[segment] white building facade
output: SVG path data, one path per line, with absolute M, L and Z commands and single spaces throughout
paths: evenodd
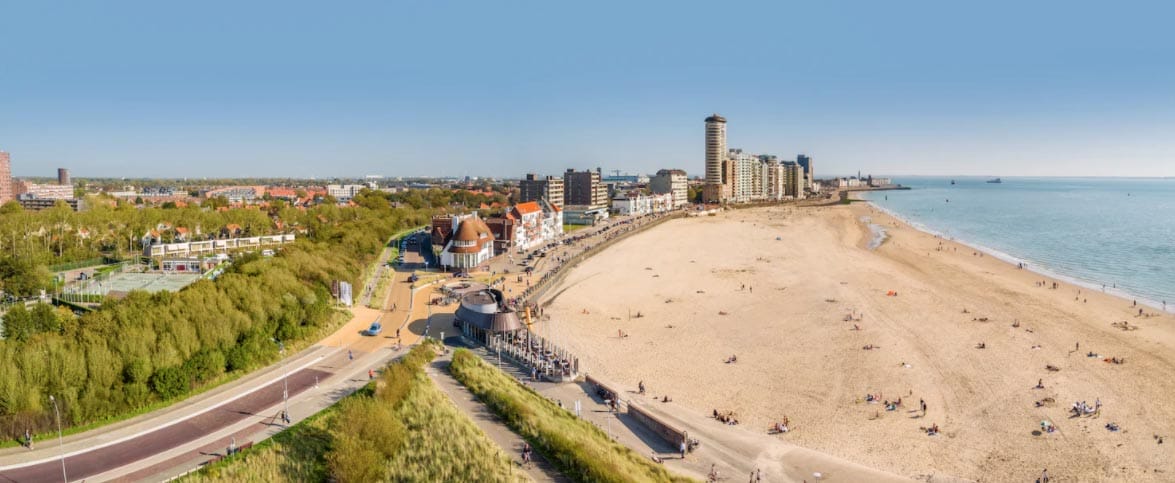
M 688 181 L 687 174 L 684 170 L 676 169 L 663 169 L 658 171 L 654 177 L 650 179 L 649 188 L 655 194 L 669 194 L 672 196 L 674 207 L 679 208 L 687 205 L 692 201 L 688 199 Z
M 475 214 L 452 217 L 452 223 L 453 235 L 444 248 L 440 256 L 440 263 L 446 267 L 456 269 L 472 269 L 490 260 L 494 254 L 494 236 L 483 220 Z

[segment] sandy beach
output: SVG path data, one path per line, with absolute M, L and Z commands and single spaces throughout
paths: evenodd
M 577 353 L 589 372 L 632 387 L 643 380 L 651 396 L 671 395 L 673 410 L 709 415 L 713 410 L 733 412 L 740 424 L 728 430 L 767 433 L 770 425 L 786 416 L 793 430 L 776 439 L 911 478 L 941 475 L 988 481 L 1032 481 L 1046 467 L 1054 479 L 1066 481 L 1114 480 L 1169 481 L 1175 477 L 1175 316 L 1140 316 L 1130 301 L 1063 283 L 1052 290 L 1053 280 L 911 228 L 863 203 L 820 208 L 778 207 L 728 211 L 715 216 L 674 220 L 622 241 L 574 269 L 550 294 L 556 297 L 546 311 L 551 320 L 538 329 Z M 889 237 L 877 250 L 868 249 L 872 234 L 863 217 L 885 227 Z M 1099 414 L 1072 418 L 1069 409 L 1076 400 L 1093 405 L 1100 400 Z M 881 402 L 865 402 L 867 393 L 902 404 L 889 412 Z M 930 437 L 923 428 L 937 424 L 941 433 Z M 1057 430 L 1041 434 L 1042 420 Z M 1103 361 L 1113 357 L 1125 359 L 1123 365 Z M 924 417 L 918 401 L 928 405 Z M 1105 429 L 1113 421 L 1121 430 Z

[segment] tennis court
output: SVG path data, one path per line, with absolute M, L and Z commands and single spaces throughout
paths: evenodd
M 115 272 L 99 280 L 88 280 L 67 289 L 64 297 L 68 299 L 70 295 L 99 295 L 104 296 L 111 292 L 129 292 L 135 290 L 143 290 L 151 293 L 167 290 L 165 291 L 177 292 L 186 286 L 200 279 L 200 273 L 145 273 Z

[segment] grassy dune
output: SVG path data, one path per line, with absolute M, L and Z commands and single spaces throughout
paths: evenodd
M 655 481 L 661 482 L 690 481 L 686 478 L 674 475 L 626 447 L 613 441 L 599 428 L 561 408 L 532 390 L 521 385 L 501 371 L 487 364 L 474 354 L 459 349 L 454 355 L 451 370 L 455 377 L 551 461 L 566 475 L 578 481 L 604 482 Z
M 425 344 L 413 349 L 410 355 L 390 366 L 379 380 L 334 406 L 247 451 L 187 477 L 186 482 L 209 482 L 401 481 L 406 482 L 463 481 L 505 482 L 528 481 L 509 458 L 448 400 L 423 372 L 423 366 L 433 358 L 433 345 Z

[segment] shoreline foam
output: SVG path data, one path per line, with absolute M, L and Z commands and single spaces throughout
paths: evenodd
M 930 228 L 923 224 L 912 220 L 890 209 L 878 205 L 872 200 L 859 199 L 865 202 L 871 207 L 895 219 L 911 228 L 935 237 L 963 245 L 996 258 L 1015 267 L 1022 262 L 1024 269 L 1048 278 L 1120 298 L 1127 302 L 1135 302 L 1153 309 L 1170 313 L 1175 312 L 1175 304 L 1169 304 L 1165 310 L 1161 301 L 1152 300 L 1108 285 L 1103 289 L 1102 284 L 1074 276 L 1061 273 L 1048 267 L 1047 264 L 1020 257 L 970 241 L 950 236 Z

